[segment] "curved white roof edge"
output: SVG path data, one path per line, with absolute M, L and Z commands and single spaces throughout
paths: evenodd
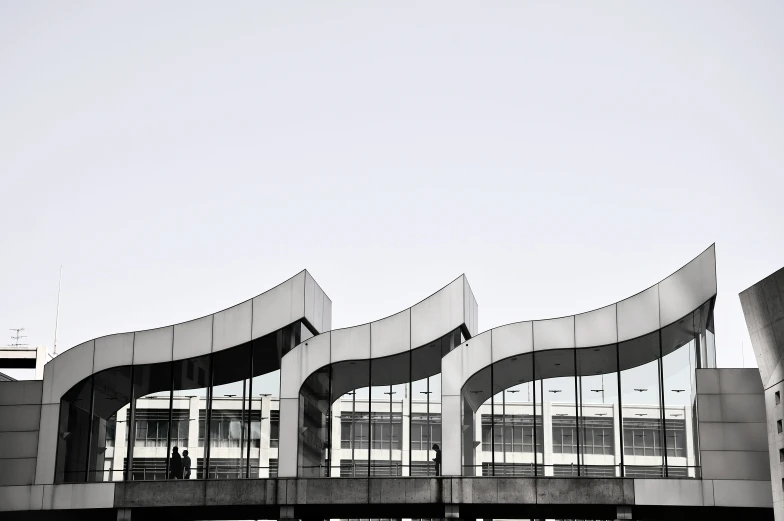
M 42 404 L 58 404 L 63 395 L 76 384 L 92 374 L 115 367 L 166 362 L 191 358 L 235 347 L 280 329 L 303 318 L 319 333 L 331 329 L 332 302 L 307 270 L 304 270 L 264 293 L 221 311 L 192 320 L 159 328 L 103 336 L 83 343 L 65 351 L 46 364 L 44 370 Z
M 537 351 L 605 346 L 644 336 L 674 323 L 698 308 L 717 295 L 715 243 L 690 262 L 658 283 L 637 294 L 613 304 L 584 313 L 558 318 L 518 322 L 501 326 L 482 332 L 444 356 L 442 360 L 442 396 L 459 395 L 466 382 L 484 368 L 507 358 Z
M 461 275 L 443 288 L 408 309 L 376 321 L 356 326 L 329 331 L 308 339 L 283 356 L 281 363 L 281 399 L 298 399 L 300 389 L 309 376 L 321 369 L 335 363 L 343 361 L 377 359 L 403 353 L 427 345 L 460 327 L 465 327 L 469 337 L 474 335 L 477 328 L 478 306 L 465 275 Z

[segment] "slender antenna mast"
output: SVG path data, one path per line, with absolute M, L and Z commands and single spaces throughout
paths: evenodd
M 742 367 L 745 368 L 745 357 L 743 349 L 743 340 L 741 343 Z
M 59 321 L 59 315 L 60 295 L 62 275 L 62 264 L 59 271 L 58 290 L 57 299 L 56 320 L 54 333 L 53 350 L 53 356 L 57 356 L 57 336 Z
M 10 328 L 10 330 L 16 332 L 10 336 L 13 340 L 15 342 L 11 344 L 11 347 L 22 347 L 28 344 L 18 342 L 23 338 L 27 337 L 27 335 L 23 335 L 20 333 L 26 329 L 24 328 Z

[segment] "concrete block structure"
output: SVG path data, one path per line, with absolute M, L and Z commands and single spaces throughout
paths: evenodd
M 716 369 L 713 310 L 717 294 L 715 249 L 713 245 L 675 273 L 628 299 L 585 313 L 546 320 L 521 321 L 482 332 L 478 324 L 478 305 L 465 274 L 408 308 L 378 321 L 332 330 L 332 301 L 306 270 L 270 290 L 233 307 L 180 324 L 95 338 L 65 351 L 45 365 L 41 381 L 0 383 L 0 515 L 10 519 L 149 519 L 160 517 L 187 519 L 393 518 L 646 519 L 773 518 L 763 385 L 754 370 Z
M 740 293 L 740 299 L 762 381 L 765 395 L 765 409 L 767 425 L 767 445 L 775 513 L 777 521 L 784 521 L 784 440 L 784 407 L 781 402 L 784 390 L 784 267 Z

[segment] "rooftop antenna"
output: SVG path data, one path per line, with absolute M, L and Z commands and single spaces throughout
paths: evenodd
M 742 367 L 745 368 L 745 357 L 743 349 L 743 341 L 741 341 L 741 347 L 742 363 Z
M 59 315 L 60 295 L 62 275 L 62 264 L 59 271 L 58 290 L 57 298 L 56 319 L 54 334 L 53 349 L 53 356 L 57 356 L 57 336 L 59 320 Z
M 11 345 L 11 347 L 19 347 L 26 346 L 26 343 L 20 343 L 19 340 L 28 336 L 20 333 L 26 329 L 24 328 L 10 328 L 9 330 L 16 332 L 10 336 L 14 341 Z

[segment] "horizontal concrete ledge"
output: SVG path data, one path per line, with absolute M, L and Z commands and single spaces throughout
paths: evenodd
M 272 479 L 191 481 L 187 482 L 139 482 L 117 483 L 115 491 L 115 507 L 128 508 L 153 506 L 168 507 L 202 505 L 206 506 L 235 505 L 346 505 L 373 504 L 377 505 L 478 504 L 577 504 L 634 505 L 634 485 L 632 479 L 548 478 L 337 478 Z
M 578 506 L 670 506 L 767 508 L 772 506 L 769 481 L 716 482 L 709 480 L 594 478 L 446 478 L 290 478 L 218 480 L 158 481 L 0 487 L 0 511 L 31 511 L 120 508 L 143 509 L 234 507 L 282 507 L 340 509 L 395 508 L 410 506 L 441 508 L 446 504 L 470 508 L 494 505 L 555 507 Z

